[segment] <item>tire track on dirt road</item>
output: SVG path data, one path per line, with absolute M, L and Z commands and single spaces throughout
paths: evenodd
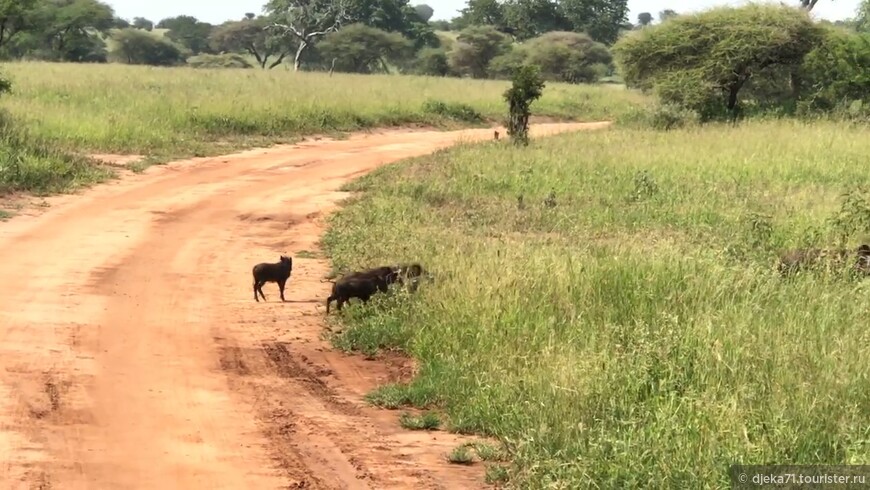
M 249 151 L 230 156 L 195 159 L 157 167 L 75 195 L 50 198 L 51 208 L 37 216 L 21 216 L 0 225 L 0 412 L 0 488 L 126 489 L 359 488 L 475 488 L 483 485 L 481 469 L 449 466 L 442 457 L 462 439 L 442 432 L 422 434 L 400 430 L 396 413 L 369 408 L 361 398 L 370 389 L 401 374 L 384 363 L 333 352 L 321 338 L 326 285 L 319 282 L 329 268 L 325 260 L 296 258 L 285 304 L 279 303 L 276 288 L 265 288 L 269 303 L 253 302 L 250 272 L 253 263 L 277 260 L 278 253 L 317 249 L 324 218 L 346 194 L 336 191 L 349 179 L 392 161 L 433 152 L 463 139 L 491 139 L 492 129 L 449 132 L 385 132 L 335 141 L 325 140 Z M 544 124 L 531 130 L 541 134 L 606 126 L 606 124 Z

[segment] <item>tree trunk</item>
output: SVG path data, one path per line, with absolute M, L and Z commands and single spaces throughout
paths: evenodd
M 298 72 L 301 65 L 301 57 L 304 50 L 308 45 L 307 41 L 301 41 L 299 46 L 296 52 L 294 62 L 294 72 Z
M 796 105 L 801 95 L 801 83 L 802 81 L 798 72 L 798 68 L 792 68 L 790 75 L 790 87 L 793 101 Z
M 747 74 L 736 76 L 733 82 L 729 85 L 728 90 L 727 109 L 733 113 L 731 114 L 736 114 L 736 110 L 738 103 L 738 94 L 740 90 L 749 79 L 751 75 Z
M 281 64 L 286 56 L 287 52 L 282 52 L 276 61 L 275 61 L 269 65 L 269 70 L 270 70 Z

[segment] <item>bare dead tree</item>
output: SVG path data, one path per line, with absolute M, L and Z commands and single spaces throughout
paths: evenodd
M 298 71 L 303 53 L 317 38 L 340 29 L 343 23 L 350 19 L 344 1 L 328 0 L 272 0 L 266 7 L 279 20 L 266 28 L 278 35 L 295 37 L 299 42 L 294 59 L 294 71 Z

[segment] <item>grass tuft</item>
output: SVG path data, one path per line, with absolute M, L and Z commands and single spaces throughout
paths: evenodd
M 450 463 L 457 464 L 468 465 L 473 464 L 474 460 L 473 454 L 466 445 L 462 445 L 457 447 L 448 455 L 447 459 Z
M 112 171 L 97 165 L 90 159 L 65 152 L 52 147 L 49 143 L 27 130 L 23 129 L 18 121 L 3 112 L 0 116 L 0 195 L 21 191 L 42 195 L 71 191 L 88 185 L 106 180 L 114 175 Z
M 415 416 L 405 412 L 400 417 L 400 424 L 403 428 L 411 430 L 435 430 L 439 428 L 441 424 L 440 416 L 433 412 L 426 412 L 421 415 Z

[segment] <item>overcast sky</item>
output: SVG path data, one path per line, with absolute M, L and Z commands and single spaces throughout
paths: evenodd
M 107 3 L 114 7 L 117 15 L 124 18 L 144 17 L 156 22 L 163 18 L 181 15 L 191 15 L 201 20 L 216 24 L 228 20 L 242 19 L 247 12 L 261 13 L 265 0 L 150 0 L 146 2 L 139 0 L 108 0 Z M 853 16 L 860 0 L 821 0 L 816 6 L 813 12 L 818 17 L 835 20 Z M 649 12 L 656 16 L 659 11 L 670 8 L 682 12 L 691 11 L 684 6 L 687 2 L 679 0 L 629 0 L 630 13 L 628 18 L 634 22 L 640 12 Z M 449 19 L 457 15 L 457 11 L 466 5 L 466 0 L 411 0 L 411 4 L 426 3 L 435 10 L 434 19 Z M 704 9 L 716 5 L 746 3 L 740 0 L 693 0 L 694 10 Z M 796 3 L 798 0 L 784 0 Z

